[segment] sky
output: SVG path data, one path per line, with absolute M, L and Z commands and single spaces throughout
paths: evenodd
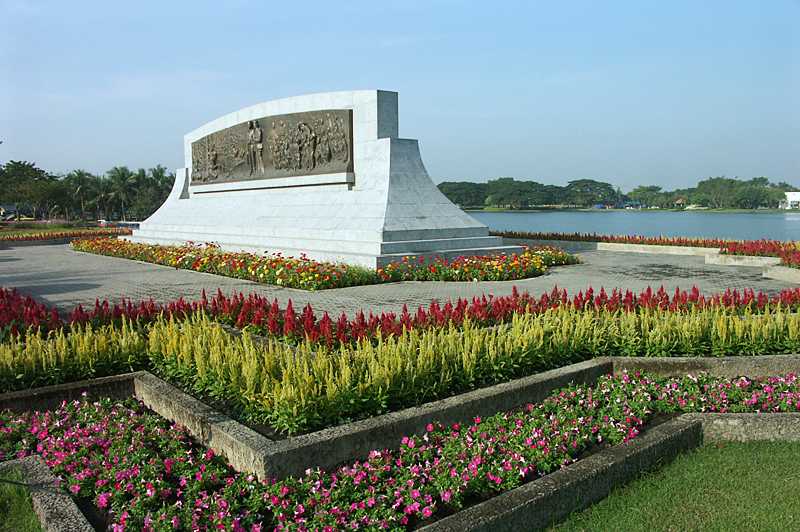
M 485 181 L 502 175 L 562 185 L 575 178 L 593 178 L 610 182 L 627 191 L 639 184 L 655 184 L 670 189 L 690 186 L 707 176 L 767 177 L 800 186 L 800 0 L 686 0 L 467 2 L 441 0 L 347 2 L 165 1 L 109 2 L 0 0 L 0 161 L 27 160 L 55 173 L 81 168 L 100 174 L 115 165 L 146 168 L 161 164 L 171 168 L 183 167 L 182 135 L 219 116 L 259 102 L 305 93 L 372 88 L 399 91 L 400 137 L 419 139 L 422 156 L 432 180 Z

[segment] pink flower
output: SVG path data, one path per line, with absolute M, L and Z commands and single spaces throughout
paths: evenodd
M 77 495 L 80 491 L 80 486 L 76 484 L 74 484 L 70 486 L 69 489 L 73 494 Z
M 110 499 L 111 498 L 111 494 L 107 492 L 103 492 L 98 496 L 97 501 L 97 506 L 102 509 L 107 507 Z

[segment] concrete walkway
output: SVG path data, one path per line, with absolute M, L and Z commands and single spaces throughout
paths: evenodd
M 695 285 L 706 294 L 716 293 L 729 288 L 751 288 L 771 293 L 797 285 L 762 278 L 758 268 L 705 265 L 702 257 L 695 257 L 597 251 L 579 253 L 584 264 L 558 267 L 538 278 L 517 281 L 469 283 L 463 282 L 411 282 L 346 288 L 314 292 L 276 287 L 207 274 L 73 251 L 66 245 L 0 247 L 0 285 L 16 288 L 62 310 L 69 310 L 78 304 L 93 305 L 96 298 L 114 301 L 127 297 L 133 300 L 152 298 L 162 302 L 179 298 L 196 299 L 204 288 L 209 294 L 220 288 L 226 293 L 255 291 L 284 303 L 291 298 L 296 305 L 312 304 L 313 309 L 332 313 L 364 311 L 399 311 L 405 303 L 412 310 L 435 299 L 442 301 L 485 294 L 505 295 L 511 292 L 513 285 L 537 295 L 556 285 L 573 293 L 591 286 L 597 289 L 618 287 L 639 291 L 649 286 L 656 288 L 662 285 L 671 292 L 677 287 L 688 289 Z

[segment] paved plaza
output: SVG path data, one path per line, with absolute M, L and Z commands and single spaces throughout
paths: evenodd
M 285 303 L 290 299 L 297 305 L 311 304 L 314 309 L 331 313 L 366 311 L 399 311 L 405 303 L 412 310 L 435 299 L 442 301 L 459 297 L 471 297 L 486 294 L 502 295 L 510 293 L 513 286 L 536 295 L 557 286 L 573 293 L 588 287 L 612 289 L 616 287 L 638 291 L 650 286 L 656 288 L 662 285 L 671 292 L 677 287 L 688 289 L 695 285 L 705 293 L 716 293 L 728 288 L 750 288 L 773 293 L 796 285 L 762 278 L 760 268 L 705 265 L 702 257 L 592 251 L 579 253 L 583 264 L 553 268 L 548 274 L 533 279 L 499 282 L 410 282 L 354 287 L 311 292 L 261 284 L 208 274 L 143 263 L 130 260 L 76 252 L 66 245 L 37 245 L 0 248 L 0 285 L 16 288 L 62 310 L 69 310 L 78 304 L 93 305 L 96 298 L 117 301 L 123 298 L 137 300 L 150 298 L 162 302 L 179 298 L 196 299 L 204 289 L 210 294 L 220 288 L 224 293 L 257 292 Z

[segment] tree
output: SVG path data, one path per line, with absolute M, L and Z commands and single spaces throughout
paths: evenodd
M 696 188 L 697 200 L 696 202 L 712 208 L 716 208 L 735 207 L 733 197 L 736 191 L 738 181 L 734 179 L 722 177 L 712 177 L 700 181 Z
M 79 206 L 81 219 L 86 220 L 86 203 L 87 197 L 92 193 L 91 188 L 97 177 L 84 170 L 79 169 L 71 172 L 65 177 L 65 181 L 72 195 L 77 201 Z
M 95 209 L 95 214 L 97 219 L 111 219 L 111 211 L 110 211 L 113 200 L 113 194 L 110 180 L 106 178 L 98 178 L 93 185 L 93 189 L 94 195 L 90 201 L 90 203 Z
M 590 179 L 580 179 L 571 181 L 567 184 L 567 196 L 571 204 L 582 206 L 589 206 L 597 204 L 615 204 L 617 199 L 617 195 L 615 190 L 611 184 Z
M 122 220 L 126 222 L 126 203 L 135 189 L 136 177 L 126 166 L 116 166 L 107 172 L 107 176 L 110 182 L 110 198 L 119 204 L 121 212 Z
M 770 196 L 767 187 L 753 184 L 749 184 L 738 187 L 733 198 L 736 207 L 746 209 L 755 209 L 762 206 L 766 206 L 770 201 Z
M 0 168 L 0 202 L 14 204 L 18 207 L 22 204 L 31 204 L 33 200 L 40 201 L 43 188 L 37 184 L 49 181 L 55 178 L 36 166 L 34 162 L 18 161 L 11 160 Z
M 443 182 L 438 185 L 440 191 L 454 203 L 463 207 L 484 205 L 487 195 L 486 188 L 486 184 L 482 183 L 464 182 Z
M 657 206 L 661 207 L 664 201 L 664 194 L 661 186 L 649 185 L 647 186 L 639 186 L 632 190 L 628 195 L 630 199 L 646 207 Z

